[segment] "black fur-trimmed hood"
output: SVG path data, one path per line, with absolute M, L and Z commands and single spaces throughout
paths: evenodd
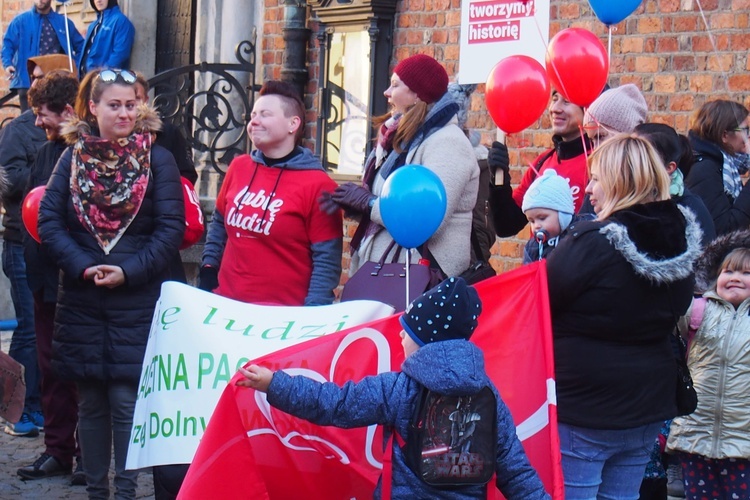
M 718 275 L 721 264 L 726 256 L 732 251 L 737 248 L 750 248 L 750 230 L 745 229 L 732 232 L 718 237 L 710 244 L 706 248 L 703 253 L 696 262 L 696 290 L 703 292 L 707 291 L 713 288 Z
M 701 251 L 702 231 L 691 210 L 668 201 L 639 205 L 616 212 L 610 218 L 611 222 L 599 230 L 635 270 L 637 274 L 656 284 L 665 284 L 687 278 L 693 273 L 693 266 Z
M 143 104 L 138 107 L 134 131 L 139 132 L 157 132 L 161 130 L 162 126 L 162 121 L 157 111 L 147 104 Z M 61 135 L 69 145 L 73 145 L 84 135 L 91 135 L 93 129 L 89 123 L 75 116 L 61 125 Z

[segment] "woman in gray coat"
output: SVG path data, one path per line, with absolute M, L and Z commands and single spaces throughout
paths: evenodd
M 443 66 L 430 56 L 419 54 L 403 60 L 394 68 L 390 86 L 384 93 L 392 107 L 390 114 L 374 119 L 379 131 L 376 145 L 366 161 L 362 185 L 347 183 L 338 187 L 330 199 L 323 202 L 323 206 L 332 210 L 342 206 L 348 215 L 361 217 L 360 224 L 351 242 L 352 253 L 350 275 L 357 271 L 366 261 L 378 261 L 393 240 L 383 225 L 379 200 L 386 178 L 404 164 L 419 164 L 434 172 L 443 183 L 447 196 L 447 209 L 442 223 L 426 243 L 427 251 L 422 247 L 417 249 L 420 257 L 428 259 L 432 268 L 439 269 L 447 276 L 459 275 L 469 267 L 471 256 L 470 239 L 473 211 L 476 201 L 479 184 L 479 169 L 473 147 L 458 124 L 457 117 L 459 106 L 448 91 L 448 76 Z M 407 252 L 401 252 L 398 261 L 405 263 Z

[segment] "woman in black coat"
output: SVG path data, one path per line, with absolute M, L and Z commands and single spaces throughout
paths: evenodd
M 654 146 L 670 176 L 670 196 L 675 203 L 692 210 L 703 233 L 702 242 L 703 249 L 717 237 L 713 219 L 702 199 L 690 191 L 684 184 L 684 179 L 691 169 L 694 160 L 692 150 L 687 137 L 679 134 L 669 125 L 658 123 L 644 123 L 639 125 L 634 129 L 634 133 L 647 139 Z
M 586 189 L 598 220 L 584 221 L 570 225 L 567 236 L 547 260 L 555 362 L 559 428 L 566 499 L 595 498 L 637 498 L 641 481 L 655 439 L 664 420 L 676 416 L 677 370 L 669 338 L 678 316 L 684 314 L 691 300 L 693 285 L 692 263 L 700 251 L 701 231 L 691 211 L 680 207 L 670 200 L 668 173 L 652 146 L 642 137 L 621 134 L 601 144 L 590 157 L 590 181 Z
M 109 498 L 108 474 L 113 443 L 115 456 L 115 485 L 117 498 L 134 498 L 137 484 L 137 471 L 125 471 L 125 464 L 140 373 L 152 317 L 162 282 L 168 279 L 169 260 L 176 252 L 184 233 L 184 208 L 178 170 L 171 153 L 151 143 L 153 130 L 158 130 L 160 122 L 153 110 L 143 107 L 137 109 L 133 74 L 125 70 L 98 70 L 88 74 L 81 83 L 75 107 L 80 119 L 67 124 L 63 131 L 70 146 L 62 156 L 53 172 L 40 207 L 39 233 L 62 272 L 53 346 L 53 367 L 61 377 L 75 381 L 79 391 L 79 439 L 90 498 Z
M 696 113 L 692 120 L 691 128 L 688 135 L 695 157 L 694 163 L 685 181 L 686 187 L 703 200 L 713 219 L 717 236 L 739 229 L 747 229 L 750 225 L 750 187 L 742 184 L 741 175 L 748 171 L 748 133 L 749 129 L 748 110 L 739 103 L 723 100 L 706 102 Z

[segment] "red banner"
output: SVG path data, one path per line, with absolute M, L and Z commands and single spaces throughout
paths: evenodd
M 376 426 L 346 430 L 333 427 L 321 427 L 290 416 L 269 406 L 263 393 L 233 385 L 236 376 L 223 393 L 197 451 L 178 498 L 182 500 L 210 498 L 243 499 L 283 499 L 287 498 L 336 499 L 370 498 L 382 469 L 382 430 Z M 554 499 L 563 499 L 562 477 L 556 421 L 553 356 L 545 268 L 543 264 L 533 264 L 482 282 L 476 286 L 483 303 L 483 312 L 472 340 L 484 351 L 487 371 L 513 415 L 519 435 L 531 462 Z M 276 352 L 254 361 L 275 370 L 282 369 L 292 374 L 302 374 L 320 381 L 332 381 L 339 384 L 386 371 L 398 370 L 403 360 L 398 315 L 323 337 Z M 502 498 L 496 491 L 489 497 Z

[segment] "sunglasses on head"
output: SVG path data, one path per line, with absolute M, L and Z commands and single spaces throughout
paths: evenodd
M 134 84 L 136 81 L 136 75 L 128 70 L 114 69 L 106 69 L 99 72 L 98 78 L 103 82 L 108 84 L 115 83 L 119 79 L 122 83 L 129 84 Z

